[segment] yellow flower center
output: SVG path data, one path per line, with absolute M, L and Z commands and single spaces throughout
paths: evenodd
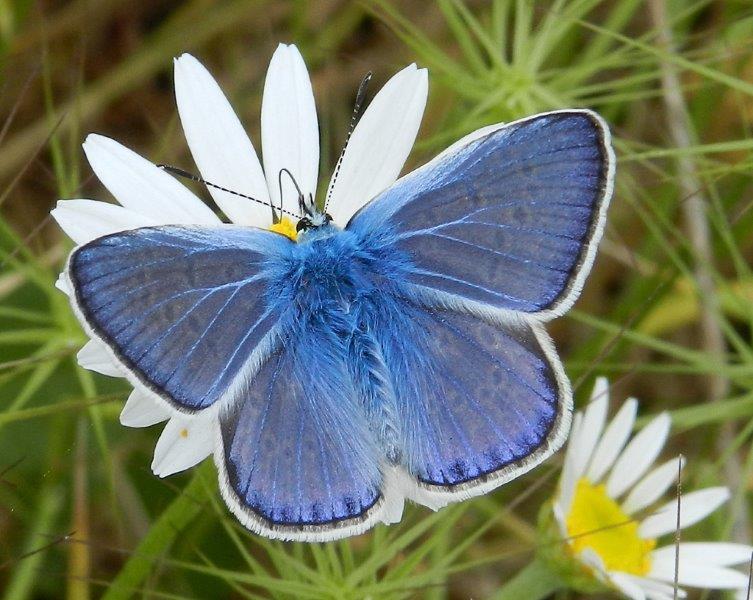
M 269 228 L 269 230 L 279 233 L 287 237 L 293 241 L 297 241 L 297 233 L 295 225 L 286 217 L 282 217 L 280 221 L 277 223 L 272 224 Z
M 566 519 L 567 532 L 571 540 L 571 549 L 576 555 L 588 547 L 602 559 L 606 569 L 610 571 L 619 571 L 636 575 L 646 575 L 651 568 L 650 553 L 656 545 L 656 540 L 640 538 L 638 534 L 638 523 L 630 518 L 612 498 L 607 494 L 605 485 L 595 485 L 583 477 L 577 483 L 571 509 Z

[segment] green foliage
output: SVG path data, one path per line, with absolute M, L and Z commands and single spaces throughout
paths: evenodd
M 115 0 L 36 3 L 0 0 L 0 63 L 4 81 L 0 119 L 0 575 L 0 595 L 15 600 L 40 597 L 261 598 L 401 598 L 490 597 L 536 555 L 536 510 L 553 494 L 560 458 L 491 494 L 435 513 L 410 505 L 402 523 L 341 542 L 307 545 L 272 542 L 244 531 L 220 501 L 211 463 L 161 482 L 148 469 L 158 430 L 125 430 L 116 419 L 128 391 L 125 384 L 79 369 L 74 356 L 86 339 L 54 281 L 71 246 L 46 216 L 56 198 L 106 197 L 83 162 L 79 144 L 89 130 L 113 135 L 156 161 L 190 164 L 175 116 L 170 75 L 172 55 L 194 51 L 212 66 L 256 140 L 263 73 L 276 41 L 296 41 L 312 69 L 322 119 L 324 180 L 334 163 L 348 120 L 353 93 L 362 73 L 372 68 L 382 81 L 394 67 L 414 61 L 429 68 L 432 88 L 425 121 L 412 162 L 418 164 L 467 132 L 489 124 L 561 107 L 590 106 L 612 123 L 619 164 L 616 194 L 599 260 L 576 309 L 551 327 L 582 405 L 595 375 L 607 374 L 613 382 L 615 403 L 631 393 L 640 398 L 644 420 L 665 409 L 674 414 L 672 452 L 684 452 L 689 462 L 685 485 L 731 484 L 744 516 L 751 516 L 745 486 L 753 474 L 753 348 L 752 210 L 753 14 L 745 1 L 666 2 L 673 45 L 664 44 L 643 0 L 362 1 L 198 0 L 174 4 Z M 702 253 L 687 234 L 683 211 L 688 195 L 682 160 L 689 162 L 699 181 L 703 215 L 712 231 L 710 255 Z M 678 73 L 689 114 L 690 146 L 675 146 L 661 81 L 667 68 Z M 700 331 L 705 309 L 698 282 L 699 265 L 711 274 L 720 309 L 713 317 L 727 344 L 722 355 L 709 350 Z M 723 539 L 733 529 L 730 514 L 688 530 L 688 537 Z M 710 404 L 709 381 L 723 378 L 725 396 Z M 736 481 L 725 480 L 725 467 L 742 454 Z M 726 450 L 714 443 L 724 427 L 735 429 Z

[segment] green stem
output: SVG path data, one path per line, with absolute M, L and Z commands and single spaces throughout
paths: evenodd
M 29 522 L 34 524 L 30 529 L 24 548 L 24 555 L 12 569 L 13 574 L 4 593 L 3 600 L 23 600 L 33 597 L 36 582 L 47 554 L 42 549 L 47 546 L 62 504 L 63 496 L 61 489 L 54 485 L 45 485 L 40 492 L 38 507 L 34 519 Z
M 542 600 L 564 586 L 563 582 L 540 560 L 536 558 L 503 585 L 492 598 L 496 600 L 518 600 L 522 598 L 529 600 Z

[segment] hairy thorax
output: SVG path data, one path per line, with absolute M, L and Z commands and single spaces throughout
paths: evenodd
M 376 297 L 384 299 L 392 295 L 399 294 L 395 283 L 399 270 L 404 268 L 404 260 L 393 253 L 374 250 L 374 244 L 369 244 L 370 249 L 365 250 L 363 240 L 350 232 L 344 231 L 333 225 L 327 225 L 301 234 L 281 266 L 276 267 L 272 276 L 273 284 L 270 288 L 269 302 L 294 321 L 327 321 L 326 317 L 337 317 L 335 321 L 350 320 L 348 316 L 354 316 L 365 303 L 380 302 Z

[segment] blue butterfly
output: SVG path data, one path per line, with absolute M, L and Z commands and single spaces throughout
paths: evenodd
M 336 539 L 364 531 L 378 522 L 398 522 L 405 498 L 433 508 L 488 492 L 538 465 L 562 445 L 570 424 L 572 401 L 569 381 L 543 324 L 569 310 L 579 294 L 596 254 L 613 188 L 614 158 L 608 128 L 599 116 L 589 110 L 562 110 L 478 130 L 378 195 L 340 228 L 310 200 L 302 199 L 297 241 L 269 230 L 234 225 L 145 227 L 103 236 L 73 250 L 67 270 L 74 308 L 89 335 L 105 344 L 133 383 L 175 409 L 188 414 L 217 411 L 215 459 L 224 500 L 245 526 L 268 537 L 311 541 Z

